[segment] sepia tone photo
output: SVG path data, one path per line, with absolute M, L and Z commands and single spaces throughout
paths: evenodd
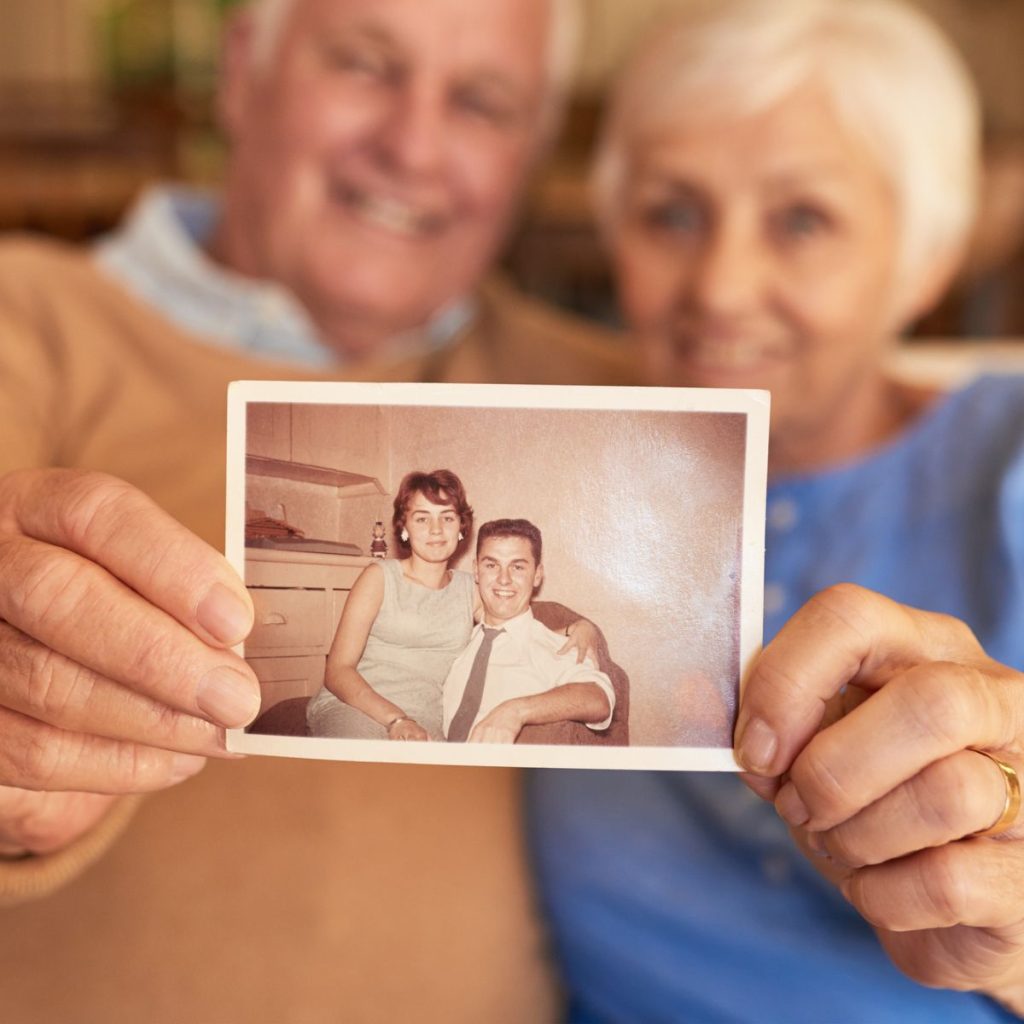
M 243 653 L 261 681 L 263 706 L 254 724 L 228 737 L 234 750 L 308 757 L 466 764 L 732 769 L 731 740 L 742 671 L 760 642 L 767 398 L 758 392 L 669 389 L 525 388 L 499 386 L 241 383 L 231 386 L 227 554 L 245 578 L 257 615 Z

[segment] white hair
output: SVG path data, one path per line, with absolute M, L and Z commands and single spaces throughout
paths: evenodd
M 900 274 L 910 283 L 931 268 L 937 258 L 958 255 L 974 222 L 980 169 L 980 110 L 973 83 L 961 58 L 928 18 L 898 0 L 699 0 L 663 23 L 632 57 L 612 98 L 595 159 L 593 182 L 599 217 L 613 233 L 631 143 L 648 133 L 670 127 L 673 121 L 698 116 L 727 120 L 763 113 L 809 82 L 823 85 L 841 123 L 865 142 L 895 190 L 901 217 Z
M 541 125 L 543 135 L 552 136 L 561 122 L 575 68 L 582 30 L 582 18 L 579 0 L 549 0 L 550 22 L 547 40 L 547 79 Z M 250 0 L 254 26 L 253 57 L 258 65 L 266 65 L 272 60 L 290 9 L 297 0 Z M 469 0 L 474 4 L 487 0 Z

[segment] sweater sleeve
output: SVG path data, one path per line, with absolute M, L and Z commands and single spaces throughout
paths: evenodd
M 65 338 L 47 295 L 59 286 L 71 257 L 55 247 L 29 240 L 12 239 L 0 245 L 0 474 L 24 468 L 56 465 L 68 377 L 65 354 L 72 339 Z M 0 905 L 10 905 L 46 895 L 73 879 L 103 855 L 124 829 L 138 804 L 138 797 L 120 799 L 92 829 L 60 851 L 45 855 L 0 859 Z
M 0 473 L 16 469 L 50 465 L 52 459 L 60 386 L 59 360 L 47 322 L 46 310 L 37 289 L 26 286 L 22 278 L 32 260 L 32 249 L 15 243 L 6 243 L 0 251 Z

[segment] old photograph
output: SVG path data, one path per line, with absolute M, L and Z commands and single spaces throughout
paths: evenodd
M 242 651 L 262 684 L 263 708 L 252 726 L 228 734 L 232 750 L 303 757 L 460 764 L 733 770 L 732 733 L 742 676 L 761 639 L 767 399 L 761 392 L 696 389 L 529 388 L 500 386 L 255 383 L 232 384 L 229 406 L 227 555 L 245 579 L 256 609 L 255 626 Z

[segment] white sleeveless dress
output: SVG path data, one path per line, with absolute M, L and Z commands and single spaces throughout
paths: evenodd
M 400 561 L 388 559 L 378 563 L 384 574 L 384 594 L 381 607 L 370 631 L 358 671 L 375 691 L 388 699 L 427 730 L 433 740 L 442 740 L 441 689 L 451 664 L 467 645 L 473 624 L 474 586 L 471 574 L 455 570 L 446 588 L 434 591 L 404 577 Z M 361 712 L 339 700 L 324 686 L 308 704 L 307 721 L 313 736 L 370 739 L 387 739 L 385 729 Z

